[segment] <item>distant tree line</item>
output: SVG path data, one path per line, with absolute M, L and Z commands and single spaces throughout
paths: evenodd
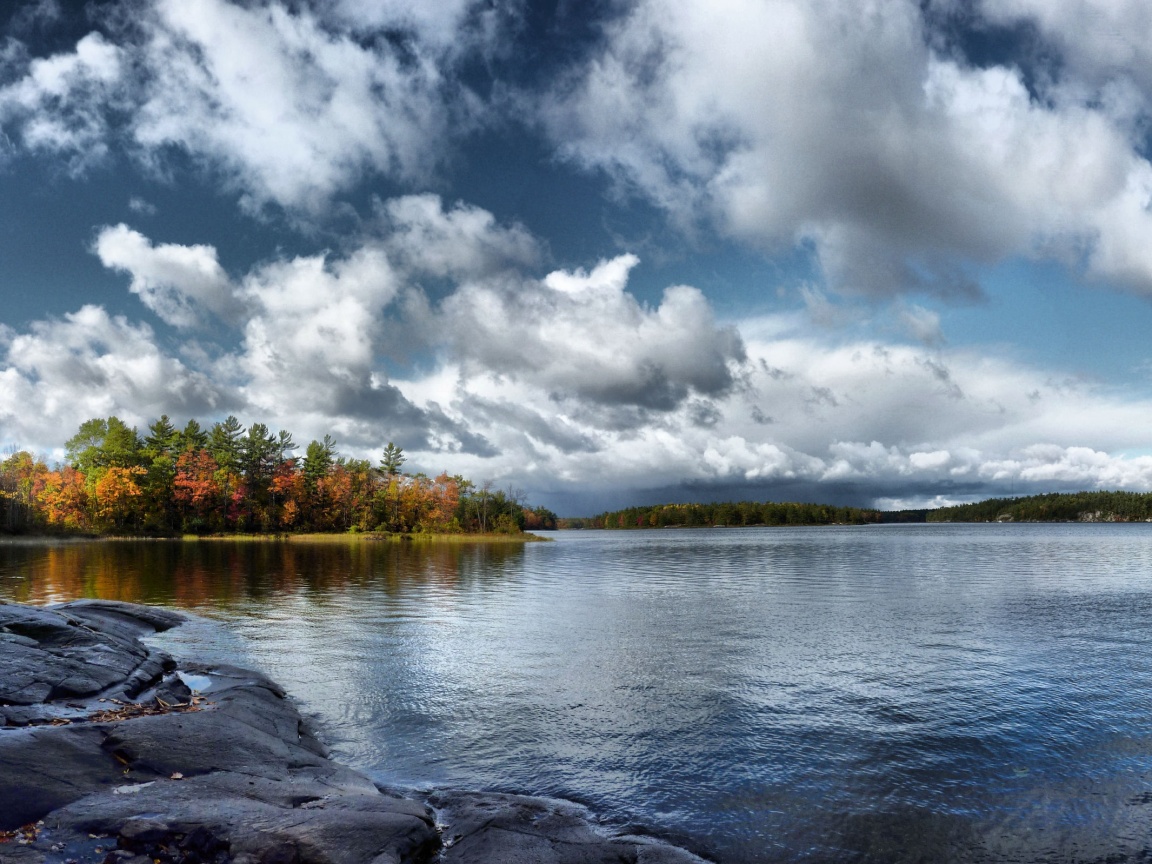
M 927 512 L 927 522 L 992 522 L 997 521 L 1030 522 L 1127 522 L 1152 520 L 1152 493 L 1116 492 L 1095 492 L 1055 493 L 1014 498 L 995 498 L 975 503 L 941 508 Z
M 635 507 L 605 513 L 589 518 L 560 520 L 560 528 L 627 529 L 682 527 L 824 525 L 840 524 L 859 525 L 882 522 L 882 515 L 879 511 L 828 505 L 800 503 L 746 502 L 671 504 Z
M 281 429 L 274 434 L 261 422 L 245 427 L 233 415 L 206 428 L 194 419 L 178 430 L 165 415 L 150 425 L 144 436 L 114 416 L 87 420 L 66 444 L 66 462 L 52 467 L 25 451 L 14 452 L 0 463 L 0 531 L 9 533 L 54 532 L 154 534 L 245 532 L 250 533 L 367 531 L 461 533 L 518 533 L 524 529 L 555 529 L 557 518 L 550 510 L 526 507 L 521 492 L 494 489 L 490 482 L 478 485 L 460 476 L 403 473 L 403 450 L 389 441 L 378 464 L 339 455 L 331 435 L 309 442 L 301 458 L 291 434 Z

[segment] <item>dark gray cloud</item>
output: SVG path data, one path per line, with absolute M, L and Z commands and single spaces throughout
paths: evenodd
M 536 443 L 553 448 L 566 455 L 595 452 L 601 447 L 593 434 L 555 416 L 533 410 L 521 404 L 484 398 L 476 395 L 465 395 L 456 406 L 456 410 L 471 422 L 508 430 L 506 435 L 523 436 L 528 439 L 524 445 L 536 452 Z
M 735 386 L 735 369 L 745 358 L 742 340 L 734 329 L 717 325 L 708 302 L 698 290 L 680 285 L 666 290 L 661 305 L 646 309 L 626 290 L 629 270 L 639 261 L 629 254 L 600 264 L 590 271 L 554 272 L 539 282 L 469 281 L 443 303 L 436 322 L 447 332 L 453 354 L 475 374 L 495 374 L 526 381 L 547 391 L 554 400 L 670 412 L 693 394 L 722 395 Z

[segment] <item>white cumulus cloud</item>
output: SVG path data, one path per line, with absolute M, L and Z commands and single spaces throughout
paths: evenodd
M 151 328 L 108 313 L 98 306 L 87 305 L 61 318 L 35 322 L 26 332 L 0 331 L 0 427 L 7 442 L 23 446 L 59 448 L 83 420 L 116 413 L 129 422 L 144 422 L 165 413 L 206 416 L 228 401 L 229 394 L 203 374 L 165 352 Z
M 152 244 L 145 236 L 121 223 L 101 230 L 92 248 L 104 266 L 131 274 L 130 290 L 139 296 L 142 302 L 166 322 L 177 327 L 191 327 L 205 323 L 207 313 L 226 323 L 240 314 L 241 307 L 229 278 L 219 263 L 215 249 L 206 245 Z
M 833 289 L 880 297 L 915 288 L 953 295 L 975 292 L 969 266 L 1016 256 L 1051 256 L 1074 264 L 1086 250 L 1088 274 L 1152 294 L 1152 227 L 1147 210 L 1152 184 L 1148 162 L 1133 145 L 1130 128 L 1092 93 L 1077 99 L 1067 87 L 1051 99 L 1034 99 L 1016 67 L 976 68 L 933 50 L 919 4 L 906 0 L 854 3 L 789 0 L 726 0 L 715 5 L 683 0 L 640 0 L 606 25 L 603 42 L 592 61 L 579 65 L 543 100 L 544 125 L 562 154 L 578 165 L 608 173 L 625 189 L 645 196 L 687 226 L 703 218 L 723 233 L 771 250 L 810 243 Z M 1086 5 L 1018 2 L 1020 6 L 1053 8 Z
M 72 51 L 27 60 L 25 50 L 11 53 L 5 66 L 15 80 L 0 90 L 0 125 L 22 148 L 62 155 L 77 172 L 106 158 L 115 144 L 164 177 L 171 153 L 181 152 L 238 192 L 245 208 L 257 212 L 272 203 L 296 216 L 313 216 L 366 176 L 384 176 L 410 183 L 425 181 L 451 150 L 452 136 L 473 125 L 475 100 L 453 75 L 445 52 L 453 26 L 465 26 L 471 4 L 461 3 L 455 12 L 401 14 L 403 9 L 380 7 L 371 15 L 355 3 L 313 12 L 308 5 L 270 1 L 242 4 L 220 0 L 145 0 L 102 6 L 97 17 L 103 29 L 84 36 Z M 384 37 L 403 26 L 409 37 L 402 47 Z M 367 36 L 348 22 L 373 28 Z
M 125 71 L 125 53 L 99 33 L 91 33 L 80 39 L 73 51 L 30 60 L 24 76 L 0 89 L 0 126 L 9 130 L 22 147 L 34 152 L 45 152 L 63 157 L 71 170 L 78 172 L 99 161 L 108 153 L 111 132 L 108 112 L 117 107 Z

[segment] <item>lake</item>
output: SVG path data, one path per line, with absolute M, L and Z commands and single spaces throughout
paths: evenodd
M 578 799 L 613 824 L 637 824 L 721 862 L 1120 862 L 1152 859 L 1152 525 L 912 525 L 830 528 L 561 532 L 552 543 L 479 545 L 120 542 L 47 544 L 0 543 L 0 597 L 36 603 L 95 596 L 184 607 L 207 618 L 157 638 L 172 653 L 259 667 L 281 682 L 321 723 L 337 757 L 390 784 L 419 787 L 455 786 Z

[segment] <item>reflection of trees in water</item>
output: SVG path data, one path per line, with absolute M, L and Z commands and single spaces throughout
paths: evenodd
M 44 604 L 78 598 L 97 598 L 188 607 L 227 607 L 235 604 L 268 602 L 294 595 L 323 604 L 325 597 L 362 589 L 391 594 L 425 585 L 443 590 L 500 578 L 512 567 L 517 567 L 524 557 L 523 543 L 391 543 L 351 540 L 343 542 L 206 541 L 113 541 L 0 545 L 0 598 Z

